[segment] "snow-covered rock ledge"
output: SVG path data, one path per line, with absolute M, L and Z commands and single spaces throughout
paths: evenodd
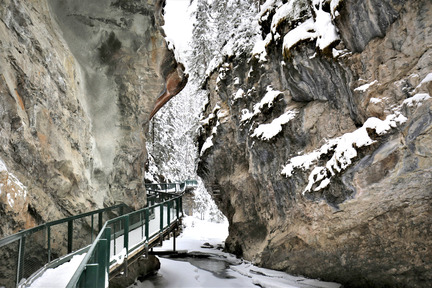
M 328 140 L 329 141 L 318 149 L 310 153 L 304 155 L 293 157 L 283 169 L 281 173 L 290 178 L 296 169 L 309 170 L 313 167 L 312 171 L 308 178 L 309 182 L 303 193 L 314 191 L 318 191 L 327 187 L 331 182 L 331 178 L 340 173 L 352 164 L 355 157 L 357 157 L 357 149 L 370 145 L 377 142 L 371 138 L 371 132 L 377 133 L 378 137 L 388 133 L 394 128 L 407 121 L 406 117 L 399 113 L 389 115 L 384 121 L 374 117 L 370 118 L 364 123 L 362 127 L 350 133 L 345 134 L 337 138 Z M 329 161 L 323 166 L 316 165 L 323 156 L 327 156 L 332 155 Z

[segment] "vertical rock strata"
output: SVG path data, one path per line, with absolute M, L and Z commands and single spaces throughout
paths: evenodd
M 432 2 L 427 0 L 415 1 L 335 0 L 329 1 L 297 1 L 296 12 L 281 18 L 281 11 L 294 1 L 268 1 L 259 16 L 265 47 L 259 54 L 248 53 L 226 58 L 209 76 L 206 83 L 209 99 L 200 140 L 201 153 L 198 173 L 230 222 L 230 233 L 225 245 L 229 251 L 266 267 L 342 283 L 350 287 L 427 287 L 432 281 L 432 191 L 432 135 L 431 98 L 432 92 Z M 327 17 L 332 20 L 325 33 L 336 27 L 336 36 L 320 34 L 319 17 Z
M 158 0 L 150 1 L 97 0 L 75 1 L 40 0 L 32 1 L 2 0 L 0 7 L 0 213 L 0 237 L 45 221 L 61 218 L 65 216 L 123 202 L 134 207 L 142 207 L 145 203 L 145 191 L 142 182 L 146 159 L 145 136 L 149 116 L 159 95 L 164 92 L 167 76 L 175 72 L 182 80 L 184 75 L 164 40 L 162 9 L 165 1 Z

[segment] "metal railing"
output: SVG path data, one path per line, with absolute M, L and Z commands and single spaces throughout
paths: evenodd
M 110 220 L 105 223 L 101 231 L 68 284 L 67 287 L 105 287 L 109 279 L 110 270 L 117 266 L 123 265 L 127 270 L 127 260 L 138 250 L 147 250 L 151 241 L 156 238 L 163 239 L 162 235 L 164 231 L 170 227 L 172 223 L 182 217 L 182 200 L 181 196 L 168 195 L 162 195 L 166 193 L 157 192 L 161 195 L 162 202 L 118 217 Z M 164 200 L 169 196 L 170 199 Z
M 127 205 L 122 204 L 46 223 L 30 229 L 25 230 L 0 240 L 0 287 L 25 287 L 34 280 L 35 275 L 41 275 L 46 268 L 54 268 L 72 258 L 73 252 L 81 254 L 87 253 L 71 279 L 67 287 L 105 287 L 109 280 L 110 269 L 120 266 L 124 262 L 126 270 L 128 258 L 141 251 L 149 248 L 149 244 L 156 239 L 163 239 L 163 233 L 183 216 L 182 203 L 182 195 L 169 193 L 174 186 L 174 192 L 179 193 L 196 186 L 196 181 L 189 180 L 182 183 L 146 184 L 147 192 L 147 207 L 140 210 L 124 214 L 126 209 L 131 209 Z M 168 192 L 159 191 L 164 190 Z
M 187 180 L 183 182 L 173 183 L 146 183 L 145 186 L 147 190 L 163 192 L 176 193 L 182 193 L 190 189 L 194 189 L 198 186 L 198 182 L 195 180 Z
M 77 249 L 88 245 L 93 242 L 96 233 L 102 230 L 103 224 L 109 217 L 108 213 L 118 210 L 116 214 L 112 213 L 112 216 L 118 215 L 122 215 L 127 205 L 121 204 L 115 206 L 65 218 L 60 220 L 52 221 L 33 228 L 21 231 L 13 235 L 0 239 L 0 287 L 16 287 L 22 279 L 27 278 L 45 265 L 53 260 L 68 254 Z M 79 228 L 80 233 L 73 233 L 78 231 Z

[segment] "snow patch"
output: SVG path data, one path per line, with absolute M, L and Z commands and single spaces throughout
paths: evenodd
M 13 208 L 18 197 L 24 200 L 25 200 L 27 196 L 27 188 L 18 178 L 8 171 L 6 164 L 0 159 L 0 173 L 2 172 L 7 175 L 3 178 L 6 182 L 7 183 L 0 183 L 0 196 L 2 193 L 2 188 L 6 186 L 8 192 L 6 193 L 6 197 L 8 205 L 12 208 Z
M 338 35 L 337 29 L 334 25 L 332 21 L 332 15 L 322 9 L 322 0 L 315 0 L 313 7 L 316 17 L 315 19 L 311 18 L 308 19 L 289 32 L 284 36 L 283 45 L 283 52 L 288 51 L 295 45 L 301 41 L 308 40 L 312 41 L 316 39 L 316 45 L 321 51 L 328 47 L 332 44 L 340 39 Z M 318 8 L 315 7 L 317 3 L 318 4 Z
M 207 150 L 212 147 L 213 147 L 213 139 L 217 134 L 217 127 L 221 124 L 219 123 L 221 122 L 217 121 L 215 126 L 212 128 L 212 132 L 210 136 L 207 138 L 203 145 L 201 149 L 200 156 L 202 156 L 205 152 Z
M 330 4 L 330 11 L 332 15 L 333 19 L 338 16 L 339 16 L 339 12 L 337 10 L 338 7 L 341 2 L 341 0 L 332 0 Z
M 300 3 L 299 5 L 297 0 L 289 0 L 288 2 L 281 6 L 277 9 L 275 14 L 272 19 L 271 28 L 271 32 L 275 35 L 277 27 L 281 24 L 279 23 L 281 23 L 286 20 L 292 20 L 290 21 L 296 20 L 301 18 L 301 15 L 304 10 L 304 6 Z
M 221 120 L 223 119 L 227 117 L 228 117 L 229 114 L 228 110 L 227 110 L 222 109 L 218 111 L 217 114 L 217 118 L 220 119 L 222 123 L 225 122 Z
M 311 190 L 318 191 L 328 186 L 332 177 L 344 170 L 349 166 L 357 155 L 357 149 L 362 147 L 371 145 L 374 141 L 370 137 L 366 129 L 373 129 L 380 136 L 389 132 L 390 130 L 407 121 L 407 118 L 400 113 L 389 115 L 384 121 L 374 117 L 369 118 L 362 127 L 350 133 L 347 133 L 337 138 L 328 140 L 321 148 L 310 153 L 304 155 L 293 157 L 283 169 L 281 173 L 287 177 L 291 177 L 295 169 L 309 170 L 315 164 L 325 155 L 330 155 L 332 156 L 325 166 L 315 166 L 308 178 L 308 184 L 302 193 L 310 192 Z
M 4 162 L 0 159 L 0 172 L 6 171 L 7 172 L 8 171 L 6 166 Z
M 244 90 L 241 88 L 240 87 L 234 96 L 233 100 L 237 100 L 243 98 L 245 94 Z
M 127 257 L 128 253 L 126 248 L 123 248 L 119 253 L 111 257 L 110 262 L 116 262 L 117 265 L 121 265 Z
M 272 121 L 271 123 L 267 124 L 262 124 L 257 127 L 251 137 L 254 137 L 259 138 L 266 141 L 271 139 L 282 131 L 282 125 L 286 125 L 289 121 L 293 119 L 298 112 L 296 111 L 288 111 Z
M 254 108 L 254 115 L 260 113 L 262 108 L 267 105 L 268 107 L 272 107 L 273 105 L 273 103 L 278 96 L 282 94 L 282 92 L 278 90 L 272 90 L 274 89 L 270 86 L 267 87 L 267 92 L 260 102 L 254 105 L 253 110 Z
M 432 82 L 432 73 L 429 73 L 420 83 L 416 88 L 418 88 L 424 84 L 430 82 Z
M 290 50 L 293 46 L 301 41 L 311 39 L 315 39 L 317 36 L 315 29 L 315 24 L 314 19 L 310 18 L 298 26 L 294 29 L 288 32 L 284 37 L 283 43 L 283 47 L 284 51 L 286 50 Z
M 282 1 L 280 0 L 267 0 L 264 4 L 260 6 L 260 11 L 257 18 L 262 21 L 263 21 L 267 20 L 270 14 L 270 11 L 275 7 L 279 7 L 282 3 Z
M 339 39 L 338 33 L 337 32 L 337 28 L 333 25 L 332 20 L 332 16 L 328 13 L 322 10 L 322 2 L 320 2 L 319 9 L 314 9 L 316 14 L 315 25 L 315 29 L 317 33 L 317 39 L 316 46 L 323 50 Z
M 371 98 L 369 102 L 373 104 L 376 104 L 382 102 L 382 99 L 376 98 Z
M 373 82 L 362 85 L 354 89 L 354 91 L 357 91 L 364 92 L 368 89 L 373 85 L 379 82 L 376 80 L 373 81 Z
M 267 86 L 267 91 L 263 98 L 261 99 L 259 103 L 256 103 L 253 107 L 253 112 L 251 112 L 247 109 L 243 109 L 242 112 L 242 116 L 240 121 L 243 122 L 247 121 L 251 119 L 255 116 L 258 115 L 265 106 L 272 107 L 275 100 L 279 95 L 283 94 L 284 93 L 278 90 L 273 90 L 272 86 Z
M 412 107 L 414 106 L 419 107 L 423 104 L 421 102 L 425 101 L 431 98 L 432 97 L 428 94 L 424 93 L 419 93 L 403 101 L 403 104 L 407 105 L 408 107 Z
M 338 50 L 335 48 L 332 49 L 333 58 L 343 57 L 349 55 L 353 53 L 348 50 L 349 49 Z
M 211 120 L 215 118 L 217 116 L 213 113 L 210 113 L 207 118 L 206 118 L 202 120 L 200 120 L 201 125 L 204 126 L 209 125 Z
M 59 267 L 47 269 L 40 278 L 35 279 L 35 281 L 29 286 L 32 288 L 60 287 L 66 287 L 73 275 L 76 270 L 79 266 L 86 255 L 86 253 L 82 254 L 73 256 L 70 261 L 58 266 Z
M 202 147 L 200 155 L 201 156 L 203 155 L 205 151 L 213 146 L 213 135 L 211 135 L 211 136 L 207 138 Z
M 272 35 L 269 33 L 264 40 L 260 39 L 257 40 L 251 53 L 256 57 L 259 58 L 259 62 L 265 62 L 267 61 L 267 57 L 266 46 L 270 43 L 272 39 Z
M 253 118 L 254 117 L 254 113 L 251 112 L 247 109 L 243 109 L 242 112 L 242 116 L 240 122 L 244 122 L 249 120 Z

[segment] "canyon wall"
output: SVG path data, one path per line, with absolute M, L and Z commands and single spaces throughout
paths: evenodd
M 2 0 L 0 7 L 0 186 L 0 237 L 43 222 L 123 202 L 135 208 L 144 206 L 146 199 L 143 179 L 147 157 L 145 143 L 149 117 L 158 97 L 166 90 L 167 78 L 175 74 L 179 85 L 184 85 L 185 76 L 181 65 L 176 62 L 173 52 L 168 48 L 162 28 L 164 0 L 143 1 L 103 0 L 79 1 L 36 0 L 32 1 Z
M 312 1 L 262 1 L 257 19 L 262 34 L 255 46 L 235 54 L 228 54 L 208 75 L 205 86 L 210 96 L 201 129 L 199 173 L 218 205 L 230 222 L 229 236 L 226 242 L 227 250 L 263 266 L 315 278 L 342 283 L 348 287 L 427 287 L 432 281 L 432 189 L 432 111 L 432 2 L 428 0 L 412 1 L 397 0 L 337 1 L 316 0 Z

